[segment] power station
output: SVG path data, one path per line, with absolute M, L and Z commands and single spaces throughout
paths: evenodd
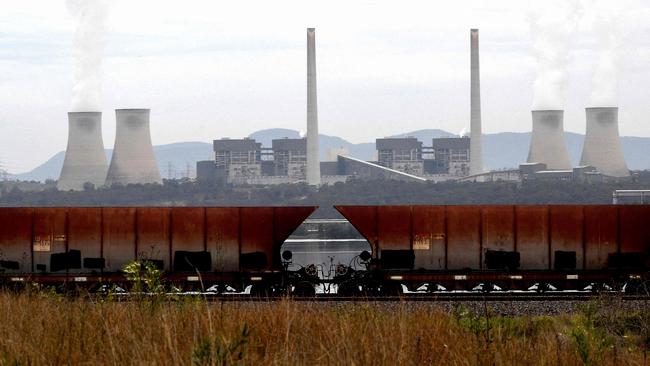
M 106 180 L 106 186 L 118 185 L 138 184 L 162 183 L 160 174 L 153 151 L 150 132 L 150 109 L 116 109 L 116 135 L 114 148 Z
M 63 191 L 74 190 L 83 190 L 86 184 L 90 184 L 95 187 L 99 187 L 103 185 L 106 178 L 107 170 L 107 164 L 103 141 L 101 124 L 102 112 L 68 112 L 68 142 L 63 165 L 57 185 L 58 189 Z
M 198 180 L 219 181 L 231 184 L 274 184 L 304 182 L 312 186 L 344 181 L 351 177 L 363 179 L 394 179 L 412 181 L 470 180 L 477 181 L 543 179 L 580 179 L 593 180 L 602 177 L 624 178 L 630 175 L 620 145 L 618 127 L 618 107 L 586 108 L 586 137 L 579 167 L 573 167 L 569 158 L 564 130 L 564 110 L 532 110 L 532 131 L 527 163 L 520 165 L 518 170 L 491 172 L 485 172 L 483 165 L 479 49 L 479 29 L 470 29 L 470 137 L 434 138 L 428 146 L 414 137 L 392 137 L 376 139 L 377 158 L 373 161 L 362 161 L 339 151 L 331 161 L 320 162 L 318 123 L 315 28 L 307 28 L 307 132 L 305 138 L 286 138 L 273 140 L 270 148 L 252 139 L 214 139 L 214 160 L 196 162 Z M 87 188 L 87 182 L 94 187 L 120 185 L 162 183 L 151 140 L 149 109 L 116 109 L 116 139 L 110 166 L 107 168 L 101 132 L 101 112 L 69 112 L 68 146 L 58 185 L 59 190 L 81 190 Z

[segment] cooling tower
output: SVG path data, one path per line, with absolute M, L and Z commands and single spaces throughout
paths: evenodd
M 617 177 L 626 177 L 630 175 L 624 157 L 620 144 L 618 125 L 618 108 L 614 107 L 600 107 L 598 108 L 586 108 L 586 133 L 580 165 L 585 166 L 587 165 L 595 167 L 599 172 L 605 175 Z
M 478 29 L 470 29 L 470 36 L 471 58 L 471 106 L 470 129 L 470 175 L 478 174 L 483 171 L 482 160 L 482 152 L 481 137 L 482 133 L 481 122 L 480 78 L 479 59 L 478 36 Z
M 563 126 L 563 110 L 533 110 L 532 114 L 533 128 L 529 153 L 527 161 L 530 163 L 542 163 L 546 164 L 549 170 L 567 170 L 572 169 L 567 149 Z
M 116 109 L 116 133 L 115 144 L 106 180 L 106 185 L 123 184 L 121 185 L 134 184 L 161 183 L 161 176 L 154 156 L 150 133 L 150 125 L 149 121 L 150 109 Z
M 306 137 L 307 152 L 306 180 L 309 185 L 320 185 L 320 174 L 318 130 L 317 95 L 316 67 L 315 52 L 315 28 L 308 28 L 307 31 L 307 139 Z
M 63 191 L 74 190 L 83 190 L 86 182 L 91 183 L 97 187 L 103 185 L 106 178 L 107 166 L 106 156 L 104 150 L 101 125 L 101 112 L 68 112 L 69 127 L 68 134 L 68 142 L 64 162 L 57 186 L 58 189 Z

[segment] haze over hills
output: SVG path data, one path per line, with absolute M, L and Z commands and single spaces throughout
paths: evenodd
M 182 142 L 155 146 L 154 151 L 163 178 L 177 178 L 186 176 L 189 167 L 190 176 L 194 175 L 196 161 L 213 159 L 212 143 L 203 142 Z M 483 135 L 484 159 L 485 168 L 490 170 L 497 169 L 514 168 L 526 160 L 530 141 L 530 133 L 503 132 Z M 621 137 L 621 144 L 629 168 L 635 170 L 650 169 L 650 138 L 640 137 Z M 320 156 L 323 161 L 329 149 L 345 147 L 353 157 L 372 161 L 375 157 L 375 143 L 371 142 L 354 144 L 336 136 L 320 135 Z M 14 175 L 16 179 L 41 181 L 58 178 L 64 159 L 64 151 L 56 154 L 50 159 L 29 172 Z M 255 139 L 264 146 L 271 146 L 271 140 L 284 137 L 293 138 L 301 137 L 298 131 L 289 129 L 267 129 L 254 132 L 248 136 Z M 431 139 L 435 137 L 452 137 L 457 135 L 439 129 L 425 129 L 397 135 L 391 137 L 413 136 L 424 142 L 425 147 L 431 145 Z M 579 161 L 585 135 L 567 132 L 566 136 L 567 144 L 572 163 L 576 166 Z M 109 160 L 112 150 L 106 150 L 107 157 Z

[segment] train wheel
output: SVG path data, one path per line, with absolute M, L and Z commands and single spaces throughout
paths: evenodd
M 259 298 L 265 297 L 269 297 L 272 293 L 270 289 L 266 286 L 262 284 L 255 284 L 251 286 L 250 295 L 254 297 L 261 297 Z
M 345 281 L 338 285 L 337 294 L 338 296 L 351 297 L 357 296 L 361 295 L 361 292 L 359 288 L 358 284 L 355 283 L 350 281 Z
M 401 284 L 396 282 L 386 282 L 382 287 L 381 291 L 382 295 L 387 296 L 401 296 L 404 294 L 403 289 Z
M 316 293 L 314 286 L 309 282 L 305 281 L 301 281 L 296 284 L 291 292 L 292 295 L 299 297 L 313 297 L 317 294 Z

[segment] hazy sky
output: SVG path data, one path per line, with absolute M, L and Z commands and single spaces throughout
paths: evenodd
M 206 141 L 221 137 L 241 138 L 256 130 L 274 127 L 304 130 L 306 123 L 306 27 L 316 27 L 319 123 L 320 133 L 339 136 L 354 142 L 369 142 L 378 137 L 425 128 L 437 128 L 457 133 L 469 125 L 469 28 L 480 28 L 481 85 L 484 133 L 531 130 L 530 112 L 537 67 L 531 32 L 531 9 L 549 13 L 554 6 L 546 1 L 462 1 L 448 2 L 420 1 L 213 1 L 115 0 L 109 8 L 107 41 L 103 66 L 102 108 L 105 146 L 113 147 L 116 108 L 151 108 L 152 136 L 154 145 L 182 141 Z M 74 37 L 76 25 L 64 0 L 5 0 L 0 15 L 0 164 L 12 172 L 26 171 L 65 148 L 67 139 L 67 119 L 75 71 Z M 595 69 L 602 51 L 600 39 L 614 28 L 618 36 L 620 129 L 622 135 L 650 136 L 650 2 L 641 0 L 617 1 L 583 1 L 577 4 L 579 20 L 571 35 L 567 72 L 565 130 L 584 133 L 584 108 L 589 106 Z M 603 17 L 610 22 L 603 34 Z

